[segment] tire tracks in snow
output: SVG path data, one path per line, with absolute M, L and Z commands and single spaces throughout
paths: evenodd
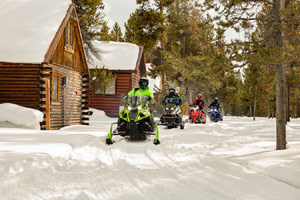
M 171 170 L 170 171 L 170 166 L 162 164 L 162 163 L 156 160 L 154 154 L 154 153 L 149 154 L 147 148 L 144 153 L 159 169 L 160 171 L 164 171 L 164 174 L 166 174 L 176 181 L 177 185 L 181 185 L 179 187 L 183 189 L 183 191 L 188 192 L 192 197 L 192 199 L 232 199 L 232 197 L 224 192 L 219 191 L 213 188 L 215 186 L 206 180 L 200 177 L 196 178 L 194 173 L 191 172 L 193 171 L 188 172 L 192 174 L 188 175 L 187 176 L 187 171 L 189 171 L 190 170 L 185 170 L 185 166 L 178 166 L 177 164 L 173 165 Z M 164 149 L 162 152 L 156 152 L 155 154 L 161 154 L 160 158 L 161 157 L 167 158 L 167 162 L 170 164 L 171 163 L 176 163 L 177 161 L 172 158 L 168 155 Z M 181 167 L 184 169 L 180 170 L 179 171 L 178 167 L 181 168 Z M 207 191 L 211 191 L 209 195 L 208 196 Z M 206 194 L 207 195 L 206 197 L 202 196 Z M 164 170 L 166 166 L 167 170 Z M 183 199 L 185 199 L 184 196 Z

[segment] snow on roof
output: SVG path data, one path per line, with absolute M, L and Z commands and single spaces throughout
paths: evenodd
M 159 76 L 154 79 L 149 76 L 146 77 L 149 79 L 149 88 L 152 92 L 156 91 L 153 89 L 155 88 L 161 89 L 161 81 Z M 146 63 L 146 68 L 148 73 L 150 71 L 149 68 L 152 68 L 151 63 Z
M 68 9 L 71 4 L 71 0 L 0 0 L 0 25 L 1 29 L 0 34 L 0 61 L 4 62 L 23 63 L 40 63 L 44 61 L 44 57 L 48 49 L 66 14 Z
M 99 50 L 101 56 L 101 60 L 92 55 L 90 55 L 92 59 L 89 63 L 89 67 L 90 69 L 97 68 L 95 67 L 102 68 L 104 65 L 106 69 L 113 70 L 135 70 L 136 68 L 139 55 L 139 46 L 138 46 L 134 44 L 121 42 L 112 42 L 114 41 L 107 42 L 97 41 L 93 41 L 94 46 Z

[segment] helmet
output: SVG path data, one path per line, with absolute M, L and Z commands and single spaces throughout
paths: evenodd
M 143 90 L 147 89 L 149 82 L 149 80 L 145 77 L 141 77 L 139 80 L 139 87 Z
M 198 94 L 197 97 L 197 99 L 202 100 L 202 94 Z
M 170 89 L 169 87 L 169 93 L 174 94 L 175 92 L 175 88 L 171 87 Z
M 218 103 L 218 98 L 216 98 L 218 97 L 214 98 L 214 102 Z

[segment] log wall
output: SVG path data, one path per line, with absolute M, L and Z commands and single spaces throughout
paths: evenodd
M 114 116 L 118 116 L 119 112 L 120 101 L 121 97 L 123 94 L 127 94 L 131 89 L 131 76 L 133 76 L 129 73 L 125 74 L 117 74 L 116 85 L 116 95 L 114 96 L 95 96 L 91 90 L 91 94 L 90 92 L 89 107 L 91 108 L 95 108 L 101 110 L 102 110 L 107 114 L 105 115 Z
M 52 71 L 60 74 L 59 102 L 51 101 L 51 115 L 50 119 L 51 125 L 51 129 L 58 129 L 64 126 L 70 125 L 81 124 L 82 112 L 82 86 L 83 84 L 82 79 L 82 75 L 80 72 L 70 69 L 66 67 L 54 65 L 50 65 L 52 69 Z M 63 78 L 68 76 L 68 83 L 67 87 L 63 87 Z M 52 82 L 51 85 L 52 88 Z
M 12 103 L 17 104 L 22 106 L 36 109 L 40 109 L 40 100 L 44 97 L 41 93 L 40 88 L 41 84 L 44 84 L 43 80 L 43 76 L 41 73 L 41 69 L 40 65 L 30 64 L 16 64 L 0 63 L 0 103 Z

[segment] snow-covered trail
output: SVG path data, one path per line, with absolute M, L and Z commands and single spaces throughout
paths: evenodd
M 109 129 L 109 122 L 94 122 L 91 127 L 76 126 L 59 131 L 32 133 L 15 129 L 10 129 L 8 134 L 4 132 L 8 129 L 0 129 L 0 199 L 6 200 L 13 199 L 23 200 L 32 199 L 68 199 L 85 200 L 96 199 L 115 200 L 124 199 L 137 200 L 170 199 L 195 200 L 202 199 L 215 200 L 224 199 L 259 200 L 280 199 L 295 200 L 300 198 L 300 133 L 300 120 L 293 120 L 287 128 L 289 145 L 289 149 L 285 151 L 274 151 L 275 145 L 275 119 L 258 118 L 255 122 L 251 118 L 225 117 L 224 122 L 195 125 L 187 124 L 185 130 L 160 128 L 160 135 L 161 145 L 153 145 L 153 138 L 143 142 L 133 142 L 117 136 L 113 138 L 116 142 L 111 146 L 104 145 L 106 134 Z

